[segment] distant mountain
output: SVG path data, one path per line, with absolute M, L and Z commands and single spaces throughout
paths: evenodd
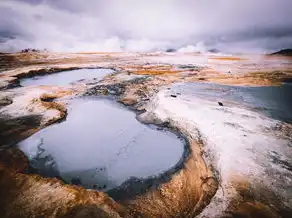
M 175 52 L 177 51 L 177 50 L 173 48 L 169 48 L 165 51 L 168 52 L 172 52 L 170 53 Z
M 277 55 L 288 56 L 292 56 L 292 49 L 284 49 L 279 51 L 278 51 L 274 53 L 269 54 L 271 55 Z
M 211 49 L 209 49 L 208 52 L 213 53 L 220 53 L 220 50 L 219 50 L 215 48 Z

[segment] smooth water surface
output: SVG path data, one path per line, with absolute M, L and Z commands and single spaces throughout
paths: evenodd
M 20 85 L 23 86 L 38 86 L 42 85 L 53 86 L 67 86 L 74 83 L 79 82 L 85 82 L 93 80 L 100 80 L 105 76 L 109 74 L 114 72 L 113 70 L 109 69 L 78 69 L 80 70 L 64 71 L 60 72 L 41 76 L 37 76 L 30 78 L 21 79 L 20 81 Z
M 32 166 L 37 169 L 41 175 L 50 176 L 58 176 L 69 183 L 80 184 L 86 188 L 105 190 L 116 187 L 132 177 L 145 178 L 163 173 L 177 164 L 181 160 L 184 150 L 184 143 L 182 139 L 178 138 L 175 134 L 142 124 L 137 121 L 134 113 L 114 102 L 103 99 L 83 98 L 85 99 L 75 99 L 70 103 L 67 120 L 61 123 L 50 126 L 33 135 L 19 144 L 19 148 L 28 156 Z
M 188 83 L 186 84 L 179 84 L 173 87 L 173 91 L 180 93 L 183 95 L 192 95 L 213 100 L 215 104 L 219 101 L 228 106 L 228 104 L 233 102 L 241 106 L 246 107 L 251 109 L 262 113 L 274 119 L 292 123 L 292 84 L 284 84 L 280 86 L 254 87 L 247 87 L 233 86 L 221 85 L 210 83 Z

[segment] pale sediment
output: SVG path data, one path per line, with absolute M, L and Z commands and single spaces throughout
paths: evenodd
M 289 190 L 292 173 L 290 169 L 291 151 L 291 139 L 284 134 L 279 135 L 272 131 L 273 127 L 280 125 L 290 128 L 288 124 L 283 123 L 270 119 L 259 114 L 245 109 L 229 105 L 222 107 L 215 102 L 199 98 L 195 96 L 190 96 L 182 94 L 175 98 L 171 97 L 172 90 L 165 90 L 158 93 L 157 97 L 149 106 L 153 114 L 163 120 L 170 118 L 176 122 L 178 126 L 183 126 L 187 128 L 189 134 L 195 135 L 199 132 L 203 142 L 204 156 L 209 164 L 211 164 L 218 173 L 219 184 L 219 189 L 211 202 L 200 215 L 202 217 L 219 217 L 223 214 L 231 214 L 245 205 L 251 204 L 250 210 L 256 210 L 256 208 L 252 208 L 255 204 L 262 205 L 262 208 L 280 216 L 286 216 L 291 213 L 292 207 L 290 197 L 292 193 Z M 258 213 L 262 211 L 257 207 Z M 269 131 L 266 127 L 270 127 Z M 275 158 L 279 160 L 275 162 Z
M 91 84 L 86 87 L 78 87 L 62 89 L 54 87 L 32 88 L 17 88 L 3 92 L 3 97 L 8 96 L 13 101 L 3 105 L 0 112 L 3 121 L 1 125 L 5 131 L 1 132 L 1 145 L 9 145 L 25 138 L 41 128 L 58 121 L 66 116 L 66 107 L 64 103 L 51 101 L 57 97 L 70 96 L 84 92 L 89 95 L 116 95 L 119 101 L 140 112 L 139 119 L 143 122 L 163 124 L 167 123 L 179 131 L 188 139 L 190 152 L 181 169 L 160 185 L 136 196 L 116 202 L 104 193 L 67 185 L 56 179 L 43 178 L 37 175 L 27 174 L 27 159 L 17 150 L 10 150 L 2 147 L 0 151 L 1 195 L 0 210 L 5 217 L 21 216 L 26 217 L 48 216 L 75 217 L 89 215 L 103 217 L 191 217 L 197 216 L 204 217 L 246 216 L 253 217 L 288 217 L 291 212 L 291 194 L 289 187 L 291 183 L 291 147 L 290 126 L 243 109 L 232 107 L 221 107 L 215 102 L 205 101 L 198 98 L 191 98 L 162 87 L 176 82 L 211 81 L 227 84 L 267 85 L 287 81 L 291 78 L 290 68 L 277 72 L 278 67 L 272 66 L 269 73 L 251 73 L 253 64 L 247 59 L 235 59 L 239 64 L 225 65 L 221 69 L 214 70 L 221 60 L 212 60 L 202 63 L 200 68 L 181 68 L 169 67 L 179 62 L 187 65 L 194 61 L 191 56 L 174 59 L 160 55 L 148 56 L 144 59 L 154 64 L 161 63 L 157 68 L 139 61 L 143 56 L 131 54 L 123 57 L 119 54 L 107 56 L 99 55 L 98 62 L 94 62 L 94 58 L 89 60 L 78 59 L 76 54 L 63 63 L 59 60 L 47 60 L 45 65 L 32 62 L 19 69 L 15 69 L 2 73 L 0 81 L 2 88 L 7 88 L 17 82 L 17 75 L 26 74 L 33 70 L 31 75 L 49 71 L 44 69 L 63 69 L 75 67 L 108 67 L 120 70 L 117 74 L 108 76 L 101 82 Z M 233 73 L 246 66 L 250 71 L 242 74 Z M 265 68 L 269 68 L 269 61 L 264 61 Z

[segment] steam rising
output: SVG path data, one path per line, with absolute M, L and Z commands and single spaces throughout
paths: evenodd
M 17 51 L 28 47 L 40 49 L 46 48 L 53 51 L 148 51 L 165 50 L 171 48 L 183 51 L 206 51 L 210 49 L 217 49 L 223 52 L 265 52 L 292 47 L 292 21 L 291 17 L 292 1 L 288 0 L 241 0 L 237 1 L 229 0 L 219 0 L 215 1 L 207 0 L 149 0 L 145 1 L 129 0 L 88 0 L 84 1 L 74 0 L 1 0 L 0 5 L 0 51 Z

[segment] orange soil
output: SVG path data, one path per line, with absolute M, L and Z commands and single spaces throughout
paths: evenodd
M 240 61 L 247 60 L 249 59 L 237 57 L 211 57 L 208 59 L 212 60 L 216 60 L 227 61 Z

